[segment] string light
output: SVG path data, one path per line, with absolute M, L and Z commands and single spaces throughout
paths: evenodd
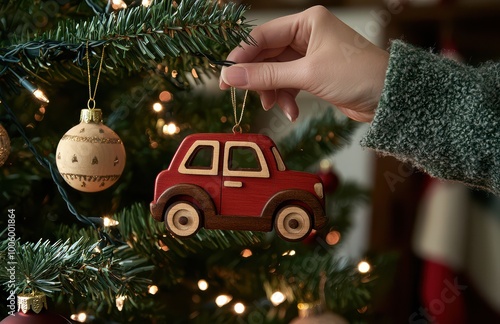
M 365 261 L 362 261 L 358 263 L 358 271 L 361 273 L 366 273 L 370 271 L 371 267 L 369 263 Z
M 290 256 L 294 256 L 296 254 L 295 250 L 288 250 L 290 251 L 286 251 L 281 255 L 284 256 L 288 256 L 286 255 Z
M 174 123 L 172 122 L 168 124 L 163 126 L 163 133 L 166 135 L 172 135 L 177 134 L 180 130 L 180 128 Z
M 251 256 L 252 256 L 252 251 L 249 249 L 245 249 L 241 252 L 241 256 L 244 258 L 247 258 Z
M 197 71 L 193 68 L 192 68 L 191 72 L 194 78 L 199 78 Z
M 147 7 L 149 7 L 151 4 L 151 0 L 142 0 L 142 6 Z
M 158 245 L 159 249 L 162 249 L 164 251 L 169 251 L 169 247 L 160 239 L 159 241 L 158 239 Z
M 198 284 L 198 288 L 202 291 L 204 291 L 208 289 L 208 282 L 206 280 L 200 279 L 202 280 L 199 280 L 197 284 Z
M 103 226 L 106 227 L 117 226 L 119 223 L 119 221 L 113 219 L 108 217 L 104 217 L 103 220 Z
M 159 99 L 163 102 L 168 102 L 172 100 L 173 98 L 173 94 L 168 91 L 164 90 L 166 91 L 162 91 L 159 95 Z
M 327 244 L 332 245 L 332 246 L 337 244 L 340 242 L 341 236 L 340 232 L 336 231 L 330 231 L 327 235 L 325 239 Z
M 161 103 L 157 102 L 153 104 L 153 110 L 156 112 L 161 112 L 163 109 L 163 105 Z
M 155 295 L 159 290 L 158 286 L 154 285 L 150 285 L 148 288 L 148 293 L 152 295 Z
M 46 103 L 49 103 L 49 99 L 46 96 L 43 91 L 38 88 L 29 81 L 28 81 L 26 77 L 22 77 L 18 75 L 15 71 L 9 68 L 10 71 L 17 77 L 20 84 L 22 86 L 33 94 L 33 96 L 37 98 L 39 100 Z
M 112 0 L 112 7 L 114 10 L 123 9 L 127 8 L 127 4 L 124 1 L 120 0 Z
M 277 291 L 272 294 L 270 299 L 272 304 L 275 306 L 276 306 L 284 302 L 285 298 L 285 296 L 282 292 L 278 291 Z
M 122 311 L 123 307 L 124 307 L 124 303 L 127 297 L 128 296 L 117 296 L 115 302 L 115 304 L 118 310 L 121 311 Z
M 238 314 L 240 314 L 244 313 L 245 309 L 245 308 L 244 304 L 243 304 L 239 302 L 235 304 L 233 308 L 234 308 L 234 311 Z
M 86 313 L 82 312 L 78 313 L 80 314 L 72 314 L 71 317 L 72 320 L 75 321 L 83 323 L 86 322 L 87 318 L 87 317 Z
M 227 304 L 232 300 L 232 296 L 226 295 L 220 295 L 215 299 L 215 303 L 216 303 L 218 307 L 221 307 Z

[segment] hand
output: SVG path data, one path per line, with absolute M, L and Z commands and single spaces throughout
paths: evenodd
M 258 45 L 250 45 L 243 43 L 229 54 L 227 59 L 239 63 L 222 69 L 219 88 L 224 89 L 231 87 L 256 90 L 260 95 L 263 108 L 267 110 L 277 104 L 293 122 L 298 116 L 299 111 L 295 98 L 300 90 L 305 90 L 333 104 L 349 117 L 358 121 L 368 122 L 372 120 L 383 88 L 388 62 L 389 54 L 365 39 L 322 6 L 315 6 L 300 13 L 276 19 L 255 28 L 250 34 Z

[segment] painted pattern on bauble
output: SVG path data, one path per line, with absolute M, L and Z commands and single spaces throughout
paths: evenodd
M 80 123 L 69 130 L 61 139 L 58 145 L 56 153 L 56 161 L 59 171 L 66 182 L 75 189 L 85 192 L 96 192 L 104 190 L 113 185 L 120 177 L 124 169 L 126 157 L 125 151 L 123 143 L 117 134 L 111 129 L 102 123 L 102 114 L 100 109 L 82 109 Z

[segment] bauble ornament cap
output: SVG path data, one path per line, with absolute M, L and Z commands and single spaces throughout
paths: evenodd
M 2 324 L 71 324 L 70 321 L 58 314 L 54 313 L 48 311 L 46 296 L 44 293 L 32 293 L 28 294 L 21 294 L 17 295 L 18 312 L 10 314 L 0 322 Z
M 80 123 L 72 128 L 61 138 L 56 151 L 56 163 L 60 173 L 66 182 L 75 189 L 85 192 L 96 192 L 104 190 L 108 188 L 118 180 L 124 170 L 126 157 L 125 150 L 123 143 L 117 134 L 111 129 L 102 123 L 102 111 L 99 109 L 81 109 Z

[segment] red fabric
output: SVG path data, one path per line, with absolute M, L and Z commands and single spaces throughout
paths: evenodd
M 456 273 L 450 268 L 445 265 L 431 261 L 425 260 L 423 265 L 422 278 L 422 300 L 426 314 L 425 317 L 429 322 L 437 324 L 466 324 L 465 297 L 463 293 L 463 289 Z

